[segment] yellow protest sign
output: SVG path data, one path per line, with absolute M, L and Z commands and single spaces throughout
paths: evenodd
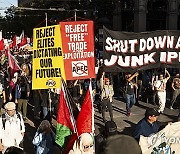
M 33 29 L 33 61 L 32 82 L 32 89 L 41 89 L 56 88 L 60 88 L 60 79 L 62 76 L 65 80 L 64 64 L 63 60 L 62 45 L 60 30 L 60 25 L 53 25 L 55 26 L 51 26 L 38 28 Z

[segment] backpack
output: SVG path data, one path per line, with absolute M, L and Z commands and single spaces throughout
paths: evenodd
M 6 117 L 7 116 L 3 113 L 1 117 L 2 117 L 3 130 L 4 129 L 5 130 Z M 22 119 L 19 113 L 15 113 L 17 114 L 17 118 L 20 119 L 20 130 L 22 130 L 21 119 L 22 121 Z

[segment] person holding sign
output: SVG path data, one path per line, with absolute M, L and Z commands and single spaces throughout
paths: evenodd
M 130 116 L 131 114 L 131 109 L 133 105 L 134 105 L 136 101 L 135 96 L 135 88 L 139 88 L 138 87 L 137 83 L 135 83 L 134 78 L 135 77 L 139 75 L 137 71 L 136 74 L 135 72 L 132 76 L 130 73 L 127 73 L 125 77 L 126 79 L 125 94 L 126 104 L 127 116 Z
M 160 114 L 156 109 L 152 108 L 148 108 L 145 113 L 145 117 L 138 122 L 136 126 L 134 131 L 133 136 L 138 142 L 139 140 L 141 135 L 142 135 L 146 137 L 150 136 L 152 134 L 157 133 L 160 127 L 159 122 L 158 124 L 157 119 Z
M 155 88 L 157 92 L 157 94 L 159 101 L 159 110 L 157 110 L 161 113 L 163 113 L 165 107 L 166 99 L 166 84 L 170 77 L 170 75 L 168 71 L 166 69 L 165 72 L 165 76 L 167 75 L 167 77 L 164 77 L 164 75 L 162 73 L 159 75 L 159 79 L 155 82 Z

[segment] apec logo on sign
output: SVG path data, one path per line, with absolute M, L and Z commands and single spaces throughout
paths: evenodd
M 88 75 L 88 70 L 87 61 L 85 60 L 81 61 L 72 61 L 72 75 L 73 77 L 86 76 Z

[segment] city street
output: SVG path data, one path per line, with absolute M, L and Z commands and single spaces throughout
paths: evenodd
M 119 133 L 125 134 L 132 135 L 132 134 L 135 124 L 137 124 L 139 120 L 141 120 L 144 116 L 144 115 L 146 108 L 157 108 L 157 106 L 139 101 L 139 105 L 134 105 L 132 109 L 132 115 L 129 117 L 126 116 L 126 110 L 124 101 L 120 101 L 115 98 L 114 97 L 113 103 L 113 107 L 114 121 L 116 122 L 118 129 Z M 171 110 L 167 108 L 166 107 L 164 113 L 159 116 L 158 121 L 163 122 L 161 123 L 165 124 L 171 121 L 176 121 L 176 117 L 178 114 L 178 110 Z M 96 128 L 95 133 L 98 134 L 100 129 L 101 131 L 104 125 L 102 121 L 102 115 L 97 112 L 98 111 L 95 107 L 95 124 Z M 109 117 L 110 120 L 109 114 L 110 113 L 106 112 L 106 117 Z
M 132 115 L 129 117 L 126 116 L 125 102 L 118 100 L 115 97 L 113 100 L 113 109 L 114 119 L 116 123 L 118 128 L 118 132 L 122 134 L 132 135 L 133 130 L 135 125 L 138 121 L 144 117 L 145 109 L 148 107 L 153 107 L 157 108 L 158 107 L 147 103 L 145 103 L 140 101 L 139 105 L 137 106 L 138 105 L 133 106 L 132 111 Z M 32 140 L 37 129 L 40 123 L 40 120 L 38 120 L 34 119 L 33 114 L 33 107 L 32 105 L 28 105 L 28 119 L 25 123 L 26 127 L 26 130 L 24 142 L 24 149 L 27 154 L 31 154 L 35 153 L 33 143 L 32 145 Z M 158 119 L 161 122 L 165 125 L 166 123 L 175 121 L 178 113 L 178 110 L 171 110 L 167 108 L 166 107 L 164 114 L 160 115 Z M 95 134 L 98 135 L 103 129 L 104 125 L 102 121 L 102 116 L 98 111 L 96 103 L 98 102 L 95 102 Z M 54 118 L 53 118 L 52 122 L 54 127 L 56 126 L 56 122 Z M 106 114 L 107 119 L 109 118 L 109 114 L 107 111 Z M 57 153 L 59 153 L 58 148 L 56 148 Z

